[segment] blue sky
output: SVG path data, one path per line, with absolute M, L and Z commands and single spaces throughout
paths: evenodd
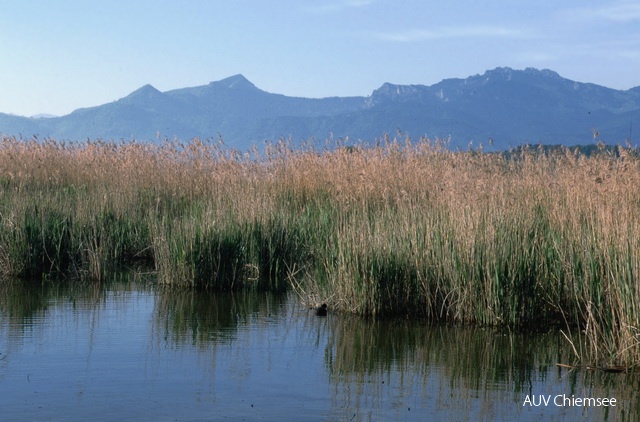
M 462 78 L 504 65 L 518 69 L 529 67 L 553 69 L 569 79 L 623 89 L 640 85 L 640 1 L 544 0 L 455 0 L 449 1 L 403 0 L 185 0 L 163 1 L 131 0 L 19 0 L 0 0 L 0 112 L 27 115 L 41 113 L 66 114 L 78 108 L 111 102 L 148 83 L 162 91 L 205 84 L 241 73 L 262 90 L 294 96 L 314 97 L 368 95 L 385 82 L 429 85 L 451 77 Z

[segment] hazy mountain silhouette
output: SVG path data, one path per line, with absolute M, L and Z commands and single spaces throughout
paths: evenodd
M 161 138 L 177 138 L 181 139 L 221 137 L 227 145 L 241 150 L 270 139 L 289 138 L 295 143 L 312 138 L 321 142 L 330 137 L 372 141 L 388 133 L 393 137 L 399 131 L 414 138 L 424 135 L 432 138 L 450 138 L 451 146 L 466 148 L 469 143 L 502 149 L 527 143 L 560 144 L 570 145 L 594 143 L 593 130 L 597 128 L 601 139 L 609 143 L 637 142 L 633 133 L 633 123 L 640 127 L 640 86 L 624 91 L 568 80 L 550 70 L 497 68 L 465 79 L 447 79 L 431 86 L 384 84 L 367 97 L 336 97 L 316 99 L 292 97 L 262 91 L 240 74 L 206 85 L 161 92 L 148 84 L 117 101 L 95 107 L 79 109 L 65 116 L 45 118 L 30 118 L 0 113 L 0 133 L 28 138 L 34 135 L 63 140 L 101 139 L 151 141 Z

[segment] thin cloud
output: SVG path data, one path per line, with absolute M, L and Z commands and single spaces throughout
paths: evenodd
M 599 43 L 581 44 L 574 46 L 573 51 L 578 55 L 594 58 L 595 61 L 600 60 L 604 62 L 605 60 L 618 59 L 637 61 L 640 57 L 640 39 L 636 39 L 609 41 L 604 41 Z
M 524 35 L 524 31 L 505 27 L 493 26 L 462 26 L 460 27 L 442 27 L 429 30 L 421 29 L 403 31 L 379 33 L 373 34 L 377 38 L 385 41 L 402 42 L 410 42 L 434 40 L 457 38 L 478 37 L 519 37 Z
M 562 17 L 568 19 L 576 21 L 606 21 L 620 23 L 624 23 L 640 21 L 640 3 L 636 2 L 625 2 L 616 2 L 607 6 L 591 8 L 578 8 L 565 10 L 561 13 Z
M 375 0 L 346 0 L 344 1 L 325 4 L 311 7 L 306 11 L 317 14 L 334 13 L 342 11 L 348 9 L 354 9 L 367 7 L 373 4 Z
M 640 38 L 630 38 L 632 39 L 593 42 L 585 43 L 555 43 L 548 45 L 544 51 L 538 50 L 521 51 L 514 53 L 514 58 L 524 63 L 548 63 L 560 60 L 565 60 L 569 58 L 580 59 L 588 58 L 597 63 L 599 61 L 605 62 L 608 60 L 619 60 L 619 59 L 636 61 L 640 59 Z

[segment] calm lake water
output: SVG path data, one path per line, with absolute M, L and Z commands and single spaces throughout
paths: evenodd
M 223 294 L 165 291 L 151 284 L 125 280 L 101 286 L 72 286 L 8 284 L 0 285 L 0 421 L 107 421 L 294 420 L 381 421 L 404 420 L 637 420 L 640 407 L 640 374 L 615 374 L 561 369 L 555 363 L 573 361 L 570 347 L 558 333 L 518 334 L 490 329 L 434 326 L 422 321 L 374 321 L 340 315 L 316 316 L 293 296 L 246 293 Z M 570 406 L 572 398 L 616 399 L 616 407 Z

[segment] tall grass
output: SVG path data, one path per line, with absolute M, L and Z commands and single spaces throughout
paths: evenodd
M 116 269 L 141 258 L 155 266 L 161 284 L 220 289 L 253 288 L 283 290 L 292 286 L 310 301 L 328 303 L 331 309 L 365 315 L 416 315 L 444 321 L 508 326 L 559 325 L 581 340 L 575 344 L 576 357 L 603 364 L 636 363 L 640 357 L 639 337 L 640 295 L 638 288 L 640 233 L 640 159 L 630 150 L 621 148 L 614 154 L 609 149 L 588 157 L 571 150 L 520 149 L 508 156 L 475 152 L 453 152 L 424 138 L 417 142 L 383 139 L 378 146 L 293 150 L 281 142 L 242 155 L 216 142 L 196 140 L 186 144 L 168 141 L 163 144 L 92 142 L 71 144 L 49 140 L 19 140 L 5 137 L 0 144 L 0 267 L 5 274 L 29 277 L 84 277 L 100 280 Z

